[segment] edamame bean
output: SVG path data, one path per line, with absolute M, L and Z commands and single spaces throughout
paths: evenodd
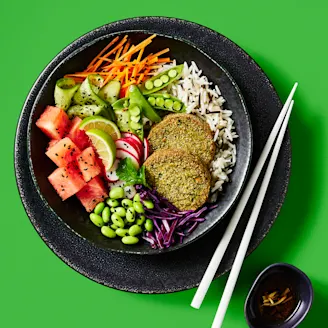
M 109 238 L 115 238 L 116 236 L 116 235 L 115 231 L 110 228 L 107 226 L 102 226 L 101 229 L 101 233 L 105 236 Z
M 153 231 L 153 227 L 154 225 L 152 220 L 151 219 L 147 219 L 145 223 L 145 227 L 146 231 L 150 232 Z
M 142 204 L 140 203 L 142 202 L 134 202 L 133 206 L 136 212 L 140 214 L 143 213 L 144 213 L 144 209 Z
M 153 106 L 155 106 L 155 98 L 153 97 L 149 97 L 148 100 L 149 103 Z
M 104 223 L 108 223 L 110 220 L 110 209 L 109 207 L 105 207 L 102 212 L 102 218 L 104 222 Z
M 119 228 L 124 228 L 124 224 L 125 225 L 123 220 L 118 214 L 114 213 L 113 213 L 111 217 L 111 219 L 113 223 L 114 224 Z
M 114 224 L 113 224 L 110 226 L 114 231 L 118 229 L 118 228 L 119 227 Z
M 99 203 L 98 203 L 95 208 L 94 211 L 95 214 L 100 215 L 105 207 L 105 203 L 103 202 Z
M 122 243 L 127 245 L 131 245 L 135 244 L 139 242 L 139 239 L 137 237 L 133 236 L 126 236 L 122 238 Z
M 111 211 L 112 213 L 116 213 L 117 214 L 121 217 L 125 217 L 126 215 L 126 210 L 122 207 L 114 207 L 116 208 L 112 208 Z
M 127 235 L 129 230 L 127 229 L 125 229 L 119 228 L 115 231 L 117 236 L 122 237 L 123 237 Z
M 129 229 L 129 235 L 131 236 L 135 236 L 143 232 L 142 231 L 142 230 L 140 226 L 138 225 L 132 225 Z
M 162 86 L 163 85 L 163 81 L 160 79 L 156 79 L 153 84 L 154 84 L 154 87 L 158 88 Z
M 126 212 L 126 220 L 129 222 L 134 222 L 135 220 L 135 211 L 134 207 L 129 207 Z
M 129 199 L 123 199 L 121 203 L 122 206 L 126 209 L 133 206 L 133 201 Z
M 171 79 L 172 78 L 176 77 L 178 73 L 175 69 L 171 69 L 168 73 L 168 75 Z
M 102 227 L 104 225 L 104 221 L 103 221 L 102 217 L 97 214 L 93 213 L 90 214 L 90 219 L 93 223 L 94 224 L 99 227 Z
M 133 197 L 133 201 L 136 202 L 140 202 L 140 194 L 138 193 Z
M 146 219 L 147 218 L 143 215 L 140 215 L 138 219 L 136 220 L 136 224 L 140 226 L 143 225 Z
M 145 82 L 145 87 L 148 91 L 149 90 L 153 89 L 154 86 L 152 81 L 148 80 Z
M 159 78 L 161 79 L 163 83 L 167 83 L 169 81 L 169 77 L 167 75 L 163 75 Z
M 106 202 L 109 206 L 113 208 L 114 207 L 120 206 L 119 205 L 119 201 L 115 199 L 113 199 L 107 198 Z
M 152 201 L 150 200 L 145 200 L 144 199 L 143 204 L 147 209 L 153 209 L 154 207 L 154 205 Z
M 120 187 L 116 187 L 112 188 L 109 194 L 110 198 L 112 199 L 116 199 L 123 198 L 124 196 L 124 189 Z

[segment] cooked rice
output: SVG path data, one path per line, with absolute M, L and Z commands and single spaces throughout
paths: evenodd
M 214 135 L 213 139 L 217 145 L 214 159 L 210 165 L 210 171 L 212 176 L 211 201 L 215 201 L 224 183 L 229 181 L 229 175 L 232 171 L 232 169 L 236 162 L 236 148 L 234 141 L 238 136 L 235 131 L 234 122 L 232 118 L 232 111 L 224 108 L 225 99 L 222 96 L 219 87 L 208 80 L 206 76 L 202 75 L 202 72 L 193 61 L 189 67 L 185 61 L 182 78 L 171 85 L 167 91 L 185 103 L 187 113 L 192 113 L 197 115 L 208 123 Z M 171 64 L 164 65 L 159 71 L 163 71 L 177 65 L 175 61 Z

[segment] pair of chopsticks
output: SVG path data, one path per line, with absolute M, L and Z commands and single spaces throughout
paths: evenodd
M 211 260 L 193 299 L 191 305 L 194 308 L 199 309 L 218 268 L 240 219 L 245 207 L 257 181 L 276 139 L 276 142 L 255 203 L 241 242 L 221 299 L 219 306 L 211 328 L 217 328 L 221 327 L 225 315 L 235 286 L 251 239 L 254 229 L 271 177 L 280 149 L 285 133 L 291 112 L 294 104 L 293 97 L 298 84 L 296 82 L 291 91 L 271 132 L 253 172 L 235 211 L 223 236 Z

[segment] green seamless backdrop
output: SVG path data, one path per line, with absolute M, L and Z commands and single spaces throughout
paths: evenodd
M 31 0 L 27 1 L 7 1 L 1 5 L 0 13 L 1 35 L 1 109 L 2 117 L 0 129 L 3 153 L 1 157 L 2 185 L 1 192 L 0 245 L 0 326 L 5 328 L 32 327 L 96 327 L 100 326 L 145 328 L 158 327 L 210 327 L 227 277 L 223 277 L 213 282 L 201 310 L 194 310 L 189 305 L 195 290 L 191 290 L 167 295 L 136 295 L 107 288 L 90 281 L 61 262 L 40 239 L 26 216 L 16 188 L 13 163 L 13 144 L 17 121 L 26 96 L 38 75 L 51 59 L 74 39 L 96 27 L 122 18 L 150 15 L 160 15 L 187 19 L 207 26 L 227 36 L 247 51 L 260 65 L 272 80 L 283 101 L 286 97 L 294 81 L 299 81 L 299 86 L 295 99 L 296 103 L 290 122 L 293 154 L 292 159 L 292 174 L 286 201 L 272 230 L 260 246 L 245 262 L 224 322 L 224 327 L 247 327 L 244 319 L 243 308 L 246 295 L 257 274 L 266 266 L 275 262 L 287 262 L 295 265 L 306 272 L 312 280 L 315 292 L 313 307 L 301 328 L 323 327 L 328 304 L 327 248 L 328 213 L 328 165 L 327 150 L 328 146 L 327 75 L 328 44 L 327 39 L 327 5 L 324 0 L 303 1 L 289 0 L 263 1 L 257 0 L 245 1 L 241 0 L 227 1 L 210 0 L 202 2 L 185 1 L 143 2 L 128 0 L 121 2 L 79 0 L 78 2 L 62 0 L 52 1 Z

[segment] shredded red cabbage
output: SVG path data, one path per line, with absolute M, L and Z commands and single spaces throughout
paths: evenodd
M 157 249 L 157 248 L 162 249 L 167 248 L 173 245 L 177 242 L 182 243 L 185 237 L 189 236 L 197 227 L 200 223 L 205 221 L 204 217 L 207 212 L 218 206 L 216 205 L 209 206 L 205 205 L 196 211 L 190 210 L 184 211 L 180 211 L 166 199 L 158 194 L 155 190 L 151 190 L 141 185 L 137 185 L 136 188 L 140 194 L 141 201 L 149 199 L 153 201 L 154 205 L 154 209 L 145 209 L 146 217 L 153 220 L 154 224 L 154 230 L 151 232 L 146 232 L 143 237 L 144 240 L 150 244 L 152 248 Z

